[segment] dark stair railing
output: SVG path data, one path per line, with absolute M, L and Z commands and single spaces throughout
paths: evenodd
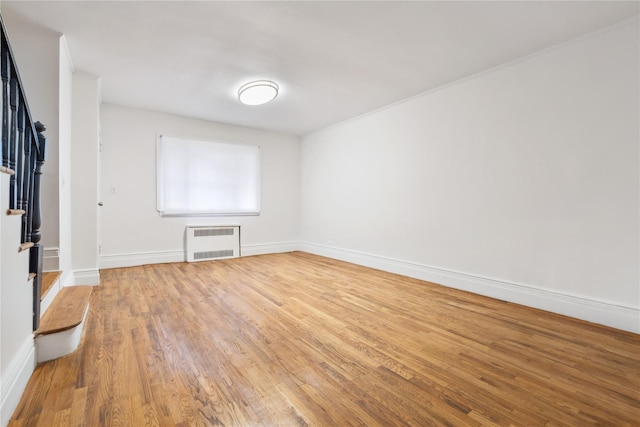
M 42 170 L 46 155 L 46 140 L 42 133 L 47 129 L 41 123 L 33 121 L 21 80 L 7 36 L 5 27 L 0 16 L 1 35 L 0 70 L 2 82 L 2 118 L 1 129 L 2 143 L 1 158 L 3 167 L 11 170 L 9 194 L 9 209 L 22 210 L 21 247 L 30 249 L 29 272 L 35 274 L 33 282 L 33 330 L 37 329 L 39 325 L 43 261 L 43 249 L 40 243 L 41 237 L 40 228 L 41 224 L 40 185 Z

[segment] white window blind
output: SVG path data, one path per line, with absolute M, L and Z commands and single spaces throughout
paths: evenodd
M 256 146 L 190 139 L 162 135 L 158 138 L 157 149 L 157 210 L 163 215 L 187 216 L 210 215 L 257 215 L 260 211 L 261 196 L 260 148 Z

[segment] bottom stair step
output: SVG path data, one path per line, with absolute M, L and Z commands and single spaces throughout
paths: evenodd
M 69 286 L 62 288 L 40 321 L 40 326 L 35 332 L 36 336 L 50 334 L 68 330 L 77 326 L 83 321 L 93 287 L 91 286 Z
M 40 321 L 40 327 L 35 331 L 36 359 L 38 363 L 56 359 L 70 354 L 75 351 L 79 344 L 84 326 L 84 321 L 88 311 L 89 301 L 93 286 L 71 286 L 62 288 L 58 293 Z

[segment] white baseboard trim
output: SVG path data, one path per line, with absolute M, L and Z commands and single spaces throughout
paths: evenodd
M 2 384 L 0 394 L 0 426 L 6 426 L 11 418 L 16 408 L 36 365 L 35 358 L 35 349 L 33 337 L 29 335 L 22 345 L 15 358 L 10 363 L 1 379 L 0 384 Z
M 300 243 L 297 249 L 307 252 L 411 277 L 486 296 L 552 312 L 640 334 L 640 309 L 578 296 L 555 292 L 533 287 L 415 263 L 366 253 L 310 243 Z
M 242 256 L 250 256 L 267 254 L 278 253 L 290 252 L 298 250 L 299 246 L 299 242 L 276 242 L 278 243 L 245 245 L 241 247 L 241 252 Z
M 44 248 L 43 255 L 43 271 L 59 271 L 59 257 L 60 249 L 57 247 L 51 247 L 49 248 Z
M 147 264 L 151 264 L 175 262 L 185 262 L 185 254 L 184 250 L 176 250 L 172 251 L 145 252 L 104 255 L 100 256 L 100 269 L 137 266 Z M 298 250 L 299 242 L 277 242 L 277 243 L 245 245 L 241 247 L 241 252 L 242 256 L 249 256 L 274 253 L 290 252 Z
M 175 250 L 173 251 L 166 251 L 148 252 L 102 255 L 100 257 L 100 269 L 127 267 L 151 264 L 177 262 L 185 262 L 185 254 L 184 250 Z
M 77 269 L 73 271 L 73 285 L 89 285 L 96 286 L 100 284 L 100 276 L 99 269 L 95 268 L 96 269 Z

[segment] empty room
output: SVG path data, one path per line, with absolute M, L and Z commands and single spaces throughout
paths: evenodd
M 0 227 L 0 426 L 597 426 L 637 426 L 640 422 L 640 2 L 624 1 L 2 1 Z

